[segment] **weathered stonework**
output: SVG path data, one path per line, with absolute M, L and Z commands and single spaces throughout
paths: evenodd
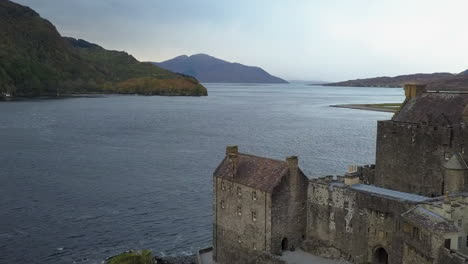
M 274 255 L 281 255 L 283 251 L 300 248 L 306 252 L 331 258 L 345 259 L 355 263 L 398 264 L 455 264 L 468 263 L 468 166 L 465 161 L 468 157 L 465 147 L 468 135 L 465 125 L 468 120 L 468 94 L 427 92 L 422 85 L 409 85 L 405 87 L 406 100 L 391 120 L 378 122 L 376 165 L 352 166 L 344 176 L 329 176 L 309 180 L 299 168 L 297 157 L 291 157 L 281 161 L 239 153 L 236 146 L 227 147 L 226 156 L 214 173 L 213 183 L 214 197 L 213 201 L 214 219 L 213 237 L 215 261 L 220 264 L 235 263 L 284 263 Z
M 282 251 L 297 248 L 301 245 L 305 237 L 306 221 L 306 203 L 308 179 L 298 167 L 297 157 L 290 157 L 285 161 L 274 160 L 238 153 L 236 148 L 228 146 L 226 157 L 214 174 L 214 230 L 213 234 L 214 248 L 214 259 L 219 263 L 249 263 L 255 259 L 261 254 L 279 255 Z M 272 173 L 276 177 L 265 177 L 266 173 Z M 270 261 L 277 261 L 272 257 Z M 262 260 L 267 258 L 263 255 Z

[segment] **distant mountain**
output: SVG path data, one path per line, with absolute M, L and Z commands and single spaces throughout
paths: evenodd
M 464 91 L 468 91 L 468 70 L 467 70 L 458 74 L 444 73 L 420 74 L 401 75 L 394 77 L 381 77 L 364 79 L 360 79 L 341 82 L 324 84 L 326 86 L 337 86 L 360 87 L 402 87 L 406 83 L 415 83 L 426 84 L 428 90 L 443 90 Z
M 182 55 L 166 61 L 155 64 L 165 69 L 176 72 L 192 76 L 196 78 L 201 82 L 212 83 L 287 83 L 287 81 L 271 75 L 259 67 L 248 66 L 237 63 L 233 63 L 226 61 L 204 54 L 197 54 L 190 56 Z
M 71 93 L 136 93 L 150 95 L 207 95 L 206 89 L 195 78 L 174 73 L 156 66 L 150 63 L 142 63 L 127 53 L 107 50 L 95 44 L 71 38 L 63 38 L 49 21 L 42 18 L 34 10 L 7 0 L 0 0 L 0 95 L 7 94 L 30 97 Z
M 454 76 L 453 74 L 449 73 L 441 73 L 423 74 L 418 74 L 402 75 L 394 77 L 381 77 L 362 79 L 351 80 L 342 82 L 323 84 L 326 86 L 337 86 L 360 87 L 402 87 L 406 83 L 427 83 Z
M 464 91 L 468 91 L 468 71 L 467 71 L 462 72 L 462 73 L 450 76 L 446 78 L 442 78 L 437 80 L 433 80 L 433 81 L 427 83 L 427 88 L 431 90 L 443 90 Z

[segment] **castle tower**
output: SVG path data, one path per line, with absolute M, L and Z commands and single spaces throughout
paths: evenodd
M 464 188 L 467 183 L 465 179 L 467 178 L 468 167 L 462 156 L 458 153 L 455 153 L 444 165 L 444 188 L 443 193 L 454 193 L 461 192 L 467 188 Z

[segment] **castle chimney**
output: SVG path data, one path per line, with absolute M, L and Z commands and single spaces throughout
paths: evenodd
M 296 156 L 290 156 L 286 158 L 286 161 L 288 166 L 290 177 L 290 189 L 291 201 L 295 201 L 297 198 L 298 191 L 299 187 L 299 176 L 298 157 Z
M 348 168 L 348 172 L 346 173 L 344 177 L 344 181 L 345 185 L 352 185 L 359 184 L 360 182 L 360 180 L 358 170 L 358 166 L 356 165 L 350 165 Z
M 286 161 L 288 165 L 289 171 L 291 176 L 297 177 L 298 171 L 298 157 L 296 156 L 290 156 L 286 158 Z
M 238 152 L 238 146 L 236 145 L 228 145 L 226 148 L 226 155 L 229 156 L 229 154 L 236 154 L 237 156 Z
M 226 155 L 231 165 L 232 173 L 232 177 L 236 177 L 234 176 L 237 175 L 238 157 L 238 146 L 234 145 L 231 145 L 226 147 Z
M 419 97 L 422 93 L 426 91 L 426 85 L 424 84 L 405 84 L 404 87 L 406 99 L 413 99 Z

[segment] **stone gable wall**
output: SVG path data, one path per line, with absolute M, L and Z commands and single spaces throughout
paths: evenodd
M 248 260 L 250 254 L 239 254 L 239 252 L 252 252 L 261 251 L 270 252 L 271 230 L 270 218 L 271 202 L 270 194 L 252 188 L 215 177 L 215 213 L 214 235 L 213 233 L 214 245 L 214 253 L 218 263 L 246 263 L 246 259 L 239 258 L 239 255 L 246 255 Z M 240 196 L 238 192 L 240 189 Z
M 272 196 L 272 209 L 271 213 L 272 217 L 272 249 L 271 253 L 276 254 L 280 254 L 282 250 L 282 241 L 286 238 L 288 242 L 288 248 L 299 248 L 306 235 L 306 223 L 307 219 L 306 208 L 307 194 L 308 178 L 299 172 L 299 178 L 297 192 L 295 195 L 291 195 L 289 177 L 284 177 L 282 182 L 276 187 Z

